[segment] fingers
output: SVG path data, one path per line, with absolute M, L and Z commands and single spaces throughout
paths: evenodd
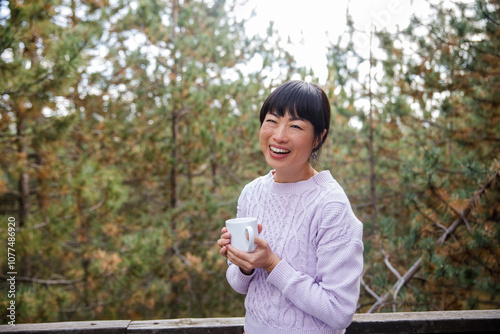
M 217 245 L 220 247 L 223 247 L 230 243 L 230 234 L 228 233 L 224 233 L 226 234 L 221 235 L 220 239 L 217 241 Z
M 230 233 L 228 232 L 226 227 L 224 227 L 221 229 L 221 233 L 222 233 L 220 238 L 223 239 L 230 239 Z
M 241 268 L 245 270 L 251 270 L 255 268 L 252 263 L 250 254 L 243 251 L 237 249 L 231 245 L 229 244 L 230 245 L 226 246 L 227 250 L 226 254 L 228 259 L 234 264 Z
M 221 230 L 222 233 L 219 240 L 218 239 L 217 244 L 220 246 L 218 247 L 222 247 L 230 243 L 230 240 L 231 236 L 229 232 L 228 233 L 226 227 L 223 227 Z
M 227 258 L 227 245 L 230 245 L 230 234 L 228 233 L 223 233 L 220 238 L 217 242 L 217 244 L 220 248 L 219 253 L 223 256 Z
M 242 258 L 242 259 L 246 257 L 249 253 L 247 253 L 234 247 L 234 246 L 229 243 L 226 247 L 228 251 L 228 253 L 230 253 L 234 256 L 238 258 Z
M 227 258 L 227 245 L 230 244 L 230 240 L 231 236 L 229 232 L 227 232 L 227 228 L 226 227 L 222 227 L 224 228 L 221 228 L 221 233 L 222 233 L 219 240 L 218 239 L 217 244 L 220 248 L 219 253 L 223 256 Z
M 226 246 L 222 246 L 219 251 L 219 254 L 227 258 L 228 257 L 227 254 L 227 248 Z
M 234 261 L 235 262 L 231 261 L 231 262 L 241 264 L 245 263 L 247 265 L 250 261 L 249 262 L 250 257 L 250 253 L 245 252 L 234 247 L 230 244 L 229 243 L 226 247 L 227 249 L 227 253 L 229 260 L 231 257 Z

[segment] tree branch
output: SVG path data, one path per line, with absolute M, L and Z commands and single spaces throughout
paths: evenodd
M 392 265 L 389 260 L 389 256 L 388 255 L 383 248 L 381 251 L 384 256 L 384 261 L 386 265 L 395 276 L 399 279 L 401 279 L 402 276 L 399 273 Z
M 430 188 L 433 194 L 448 208 L 452 211 L 459 217 L 463 220 L 466 225 L 470 233 L 471 231 L 470 225 L 469 223 L 465 217 L 463 211 L 461 212 L 459 212 L 443 198 L 432 184 L 430 184 Z
M 41 279 L 29 277 L 16 277 L 16 281 L 27 282 L 28 282 L 47 285 L 73 285 L 75 284 L 83 281 L 83 279 L 72 280 L 56 279 L 58 280 Z M 10 277 L 8 276 L 0 275 L 1 279 L 6 279 Z
M 369 294 L 373 296 L 377 301 L 380 300 L 381 297 L 379 296 L 365 283 L 363 278 L 361 278 L 361 284 Z

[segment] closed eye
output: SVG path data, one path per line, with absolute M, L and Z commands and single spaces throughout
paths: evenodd
M 297 125 L 293 125 L 290 127 L 295 128 L 301 130 L 303 129 L 299 126 Z

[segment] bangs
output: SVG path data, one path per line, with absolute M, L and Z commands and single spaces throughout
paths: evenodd
M 288 112 L 292 118 L 296 118 L 309 120 L 312 113 L 312 109 L 321 109 L 321 105 L 320 101 L 313 101 L 315 100 L 312 95 L 310 90 L 299 82 L 290 82 L 292 83 L 282 85 L 272 92 L 261 108 L 260 118 L 261 124 L 268 113 L 272 113 L 282 117 Z M 314 104 L 318 104 L 320 105 L 315 108 Z

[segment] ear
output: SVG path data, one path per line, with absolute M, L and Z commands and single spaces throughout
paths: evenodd
M 322 134 L 321 135 L 321 139 L 317 138 L 316 139 L 314 143 L 314 148 L 318 148 L 318 146 L 319 146 L 323 143 L 325 136 L 327 132 L 327 129 L 324 129 Z

